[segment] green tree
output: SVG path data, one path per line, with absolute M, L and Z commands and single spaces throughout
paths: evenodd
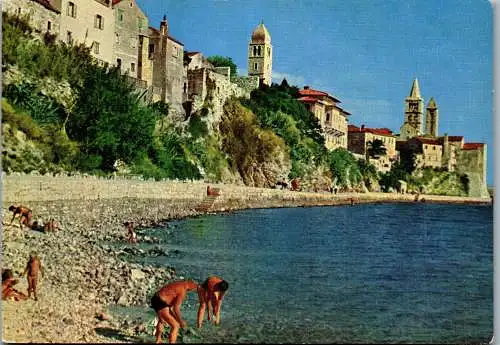
M 230 67 L 230 76 L 233 77 L 237 76 L 237 67 L 235 63 L 233 61 L 231 57 L 225 57 L 218 55 L 214 55 L 216 56 L 211 56 L 206 59 L 216 67 Z
M 385 156 L 387 151 L 384 144 L 382 140 L 378 139 L 374 139 L 373 141 L 369 141 L 367 144 L 367 159 L 371 158 L 375 158 L 376 159 L 382 157 L 380 156 Z

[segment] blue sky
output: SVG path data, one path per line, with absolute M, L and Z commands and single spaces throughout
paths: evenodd
M 466 142 L 484 142 L 488 144 L 488 184 L 493 182 L 493 56 L 493 9 L 487 0 L 346 0 L 256 0 L 252 1 L 234 0 L 136 0 L 149 19 L 151 26 L 158 27 L 163 15 L 167 16 L 170 35 L 182 42 L 187 51 L 201 51 L 205 56 L 218 55 L 231 57 L 238 67 L 240 74 L 246 74 L 248 44 L 252 32 L 262 19 L 272 37 L 273 51 L 273 82 L 280 82 L 285 75 L 289 83 L 302 87 L 306 85 L 332 94 L 342 101 L 341 106 L 352 114 L 349 120 L 351 124 L 373 127 L 386 127 L 398 133 L 403 121 L 404 98 L 408 96 L 414 77 L 418 79 L 425 105 L 433 96 L 439 108 L 439 134 L 463 135 Z

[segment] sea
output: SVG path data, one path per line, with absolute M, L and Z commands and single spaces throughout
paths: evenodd
M 137 259 L 154 265 L 175 267 L 179 276 L 200 282 L 212 275 L 220 276 L 230 284 L 222 305 L 221 324 L 216 326 L 206 321 L 201 329 L 196 329 L 197 294 L 189 294 L 181 312 L 193 331 L 182 334 L 181 341 L 191 343 L 450 343 L 456 344 L 489 343 L 493 333 L 493 207 L 489 205 L 460 205 L 425 203 L 388 203 L 336 206 L 242 210 L 230 214 L 206 215 L 170 223 L 168 228 L 148 229 L 148 235 L 161 238 L 166 249 L 177 254 L 172 256 Z M 148 321 L 154 317 L 152 310 L 145 308 L 127 308 L 126 313 L 139 315 Z

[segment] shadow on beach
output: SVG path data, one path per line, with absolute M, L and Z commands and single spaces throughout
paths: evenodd
M 147 343 L 147 341 L 143 338 L 134 336 L 130 336 L 118 330 L 108 327 L 95 327 L 95 332 L 100 335 L 103 336 L 114 339 L 115 340 L 136 343 Z

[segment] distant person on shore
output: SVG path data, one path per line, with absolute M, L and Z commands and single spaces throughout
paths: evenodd
M 13 212 L 13 216 L 10 223 L 11 226 L 15 218 L 19 215 L 19 220 L 21 229 L 22 229 L 24 224 L 29 227 L 31 226 L 32 210 L 24 206 L 20 205 L 18 206 L 12 205 L 9 207 L 9 211 Z
M 298 191 L 300 186 L 300 180 L 299 180 L 296 178 L 294 178 L 291 182 L 291 190 L 294 191 Z
M 133 224 L 133 222 L 128 222 L 128 221 L 124 223 L 125 228 L 126 226 L 127 232 L 127 236 L 129 243 L 137 243 L 137 237 Z
M 219 325 L 220 323 L 220 318 L 221 304 L 225 294 L 228 289 L 229 285 L 226 281 L 218 277 L 213 276 L 206 279 L 205 281 L 200 287 L 198 291 L 199 299 L 199 307 L 197 317 L 197 327 L 201 328 L 205 311 L 207 308 L 207 320 L 210 321 L 211 319 L 210 312 L 213 307 L 213 312 L 214 324 Z
M 18 280 L 13 278 L 13 274 L 11 269 L 4 269 L 2 272 L 2 300 L 8 300 L 10 299 L 15 301 L 26 300 L 29 298 L 22 292 L 16 290 L 13 286 L 17 284 Z
M 354 203 L 354 198 L 350 198 L 350 202 L 351 206 L 354 205 L 355 201 Z
M 31 298 L 31 293 L 33 293 L 35 302 L 37 299 L 37 293 L 38 273 L 40 272 L 43 277 L 43 270 L 40 259 L 35 254 L 30 254 L 29 260 L 25 269 L 21 276 L 27 274 L 28 288 L 28 298 Z
M 208 184 L 207 189 L 207 196 L 219 196 L 220 194 L 220 190 L 217 188 L 211 188 Z
M 169 343 L 176 343 L 177 335 L 178 337 L 179 328 L 187 328 L 187 323 L 182 318 L 180 307 L 185 298 L 187 293 L 190 291 L 199 289 L 199 286 L 196 282 L 187 280 L 170 283 L 164 286 L 159 291 L 155 293 L 151 300 L 151 307 L 156 311 L 156 328 L 153 335 L 156 335 L 156 343 L 161 343 L 162 339 L 161 338 L 164 326 L 163 324 L 166 323 L 170 326 Z
M 54 232 L 59 230 L 60 229 L 58 225 L 55 221 L 54 218 L 51 218 L 49 221 L 44 224 L 43 228 L 43 232 Z

